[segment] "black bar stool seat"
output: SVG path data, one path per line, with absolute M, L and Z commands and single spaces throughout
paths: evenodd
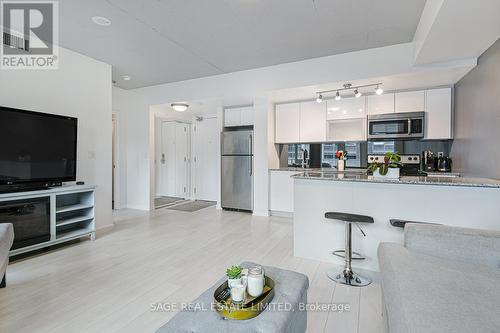
M 325 212 L 325 218 L 340 221 L 345 223 L 345 250 L 338 250 L 331 252 L 338 257 L 340 252 L 344 252 L 345 265 L 343 271 L 339 273 L 335 272 L 328 272 L 327 274 L 330 279 L 338 283 L 359 287 L 368 285 L 372 282 L 370 279 L 361 276 L 353 271 L 351 265 L 353 259 L 365 259 L 359 254 L 352 251 L 352 224 L 355 223 L 358 227 L 364 236 L 367 236 L 357 223 L 364 223 L 371 224 L 375 222 L 372 217 L 363 215 L 353 214 L 342 212 Z M 353 257 L 354 253 L 358 257 Z

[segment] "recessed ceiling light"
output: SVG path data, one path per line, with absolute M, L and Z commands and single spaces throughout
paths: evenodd
M 110 26 L 111 24 L 111 20 L 108 19 L 108 18 L 100 16 L 94 16 L 91 18 L 94 23 L 101 26 Z
M 187 103 L 172 103 L 171 106 L 174 110 L 179 112 L 183 112 L 187 110 L 189 106 Z
M 124 75 L 123 74 L 122 79 L 126 81 L 130 81 L 131 79 L 132 78 L 128 75 Z

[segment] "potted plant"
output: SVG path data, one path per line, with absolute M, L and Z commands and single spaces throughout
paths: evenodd
M 345 151 L 339 150 L 338 152 L 337 150 L 335 155 L 338 160 L 337 165 L 337 171 L 344 171 L 345 169 L 345 160 L 347 160 L 347 151 Z
M 396 152 L 387 152 L 384 157 L 384 162 L 382 163 L 375 162 L 370 164 L 368 168 L 368 171 L 372 172 L 375 178 L 382 178 L 399 179 L 400 173 L 400 166 L 402 166 L 401 159 L 400 155 Z
M 232 266 L 226 270 L 226 274 L 228 278 L 228 287 L 232 287 L 230 286 L 234 283 L 241 283 L 241 279 L 242 269 L 240 266 Z

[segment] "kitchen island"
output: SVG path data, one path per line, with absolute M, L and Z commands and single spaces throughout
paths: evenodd
M 294 256 L 335 263 L 342 265 L 344 259 L 333 256 L 330 252 L 344 248 L 344 223 L 324 218 L 325 212 L 335 211 L 373 216 L 375 223 L 370 225 L 360 225 L 368 235 L 364 238 L 355 226 L 353 230 L 353 251 L 363 254 L 366 260 L 362 261 L 353 261 L 353 267 L 374 271 L 378 271 L 377 249 L 380 242 L 390 242 L 403 243 L 403 229 L 391 225 L 389 220 L 394 219 L 443 224 L 465 227 L 500 230 L 500 181 L 480 178 L 445 177 L 402 177 L 398 180 L 377 179 L 365 174 L 312 171 L 294 174 Z

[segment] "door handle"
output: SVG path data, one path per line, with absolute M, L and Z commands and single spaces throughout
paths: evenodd
M 249 153 L 252 154 L 253 154 L 252 149 L 253 149 L 252 144 L 252 136 L 250 133 L 249 138 Z
M 411 125 L 411 121 L 412 123 L 411 119 L 408 119 L 408 135 L 411 135 L 412 134 Z
M 249 175 L 252 176 L 253 172 L 252 158 L 251 160 L 250 158 L 249 163 Z

